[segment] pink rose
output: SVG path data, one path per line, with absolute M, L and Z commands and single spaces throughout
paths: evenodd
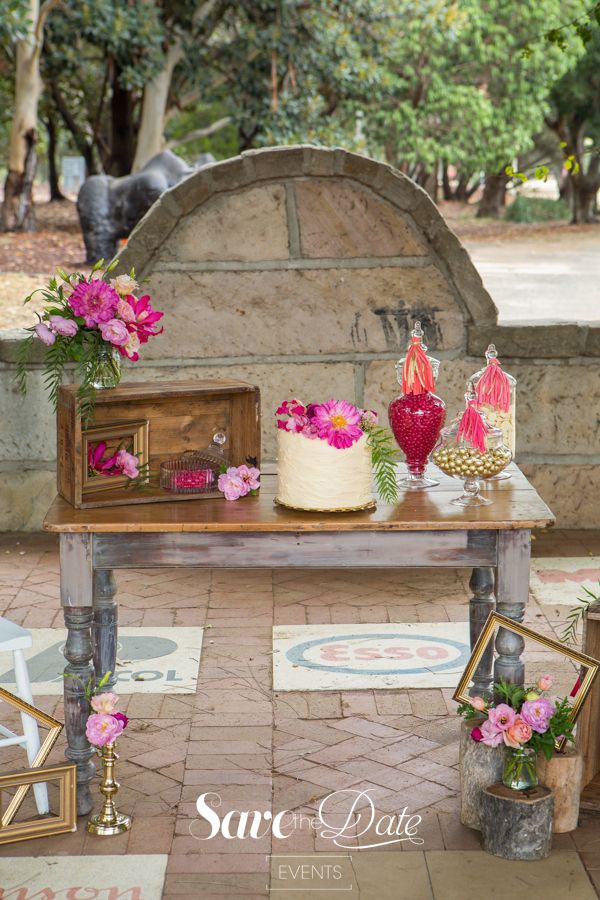
M 471 738 L 476 742 L 483 742 L 483 733 L 480 727 L 474 727 L 471 731 Z
M 45 323 L 41 322 L 35 326 L 34 330 L 37 336 L 46 346 L 50 346 L 54 344 L 56 340 L 56 336 L 48 327 Z
M 515 711 L 509 705 L 502 703 L 493 708 L 490 708 L 488 712 L 489 721 L 497 730 L 504 731 L 513 725 L 516 717 Z
M 51 315 L 49 318 L 50 328 L 54 333 L 63 336 L 72 337 L 78 332 L 78 325 L 74 320 L 58 315 Z
M 537 682 L 537 687 L 541 692 L 548 691 L 552 687 L 553 681 L 552 675 L 545 674 L 540 676 Z
M 487 706 L 486 702 L 481 696 L 477 696 L 472 697 L 470 702 L 474 709 L 483 712 L 486 710 Z
M 223 492 L 226 500 L 230 501 L 234 501 L 247 494 L 248 489 L 242 478 L 238 475 L 236 467 L 231 467 L 224 473 L 219 476 L 218 483 L 218 489 Z
M 532 736 L 532 729 L 519 715 L 515 719 L 514 724 L 503 732 L 503 738 L 506 745 L 515 749 L 528 742 Z
M 116 465 L 126 477 L 133 479 L 139 477 L 139 471 L 138 467 L 139 463 L 139 458 L 123 449 L 118 451 L 116 458 Z
M 135 322 L 135 313 L 130 303 L 126 299 L 120 298 L 117 304 L 117 314 L 124 322 L 129 323 Z
M 111 692 L 106 692 L 92 696 L 90 703 L 96 713 L 107 714 L 112 714 L 115 709 L 119 699 L 115 693 Z
M 108 321 L 100 323 L 99 327 L 104 340 L 118 347 L 124 346 L 129 340 L 129 332 L 123 321 L 113 318 Z
M 86 725 L 86 735 L 90 743 L 97 747 L 102 747 L 109 743 L 113 743 L 123 730 L 123 726 L 121 722 L 112 715 L 100 713 L 102 714 L 93 714 L 89 716 Z
M 503 740 L 503 732 L 499 729 L 488 719 L 481 726 L 482 741 L 486 746 L 495 747 L 499 746 Z

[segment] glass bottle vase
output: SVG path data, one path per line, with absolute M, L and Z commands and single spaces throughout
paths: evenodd
M 122 358 L 118 351 L 111 344 L 105 344 L 100 347 L 96 356 L 86 367 L 85 381 L 89 383 L 97 390 L 113 388 L 119 384 L 122 374 Z
M 512 790 L 523 791 L 535 788 L 538 784 L 537 767 L 537 753 L 532 747 L 519 747 L 518 749 L 506 748 L 502 780 L 504 785 Z

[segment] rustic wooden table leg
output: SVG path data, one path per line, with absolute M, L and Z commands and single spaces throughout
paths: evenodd
M 494 570 L 490 567 L 479 567 L 473 569 L 469 585 L 473 593 L 469 603 L 471 648 L 473 648 L 481 632 L 489 614 L 494 610 Z M 474 675 L 472 686 L 469 691 L 471 696 L 491 696 L 493 661 L 493 647 L 491 642 L 489 646 L 485 651 Z
M 496 596 L 496 607 L 498 612 L 519 622 L 523 619 L 529 592 L 530 560 L 530 530 L 500 531 L 498 535 L 498 554 Z M 516 684 L 524 684 L 524 664 L 521 659 L 525 639 L 500 627 L 496 638 L 495 647 L 498 655 L 495 661 L 494 672 L 494 682 L 503 681 Z
M 91 540 L 88 535 L 62 534 L 60 546 L 61 572 L 61 599 L 67 631 L 67 639 L 63 653 L 67 661 L 64 673 L 64 714 L 68 746 L 65 756 L 77 765 L 77 810 L 79 815 L 87 815 L 92 809 L 90 782 L 96 772 L 92 758 L 94 751 L 87 740 L 85 729 L 89 710 L 84 688 L 94 675 L 91 663 L 93 653 L 92 634 L 93 611 L 92 604 L 92 585 Z
M 116 593 L 116 583 L 112 570 L 107 569 L 94 571 L 93 620 L 93 659 L 96 678 L 100 679 L 108 672 L 112 673 L 103 690 L 111 690 L 117 682 L 116 667 L 117 633 L 118 605 L 114 598 Z

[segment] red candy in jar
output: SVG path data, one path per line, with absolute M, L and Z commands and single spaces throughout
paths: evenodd
M 408 471 L 407 475 L 399 485 L 409 489 L 423 489 L 440 483 L 425 476 L 425 469 L 445 421 L 446 415 L 446 404 L 433 393 L 440 362 L 426 355 L 426 348 L 422 342 L 424 336 L 420 322 L 416 321 L 411 334 L 411 341 L 406 357 L 397 364 L 398 378 L 404 392 L 390 403 L 388 411 L 390 426 L 398 444 L 405 455 Z

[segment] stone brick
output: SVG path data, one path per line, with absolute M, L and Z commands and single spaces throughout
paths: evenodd
M 260 150 L 252 150 L 242 154 L 242 158 L 251 160 L 254 166 L 256 178 L 258 180 L 297 176 L 302 174 L 304 148 L 300 146 L 293 146 L 289 147 L 277 147 Z
M 303 174 L 315 177 L 330 176 L 336 174 L 336 158 L 334 149 L 320 148 L 316 148 L 313 146 L 307 146 L 303 148 Z
M 585 347 L 585 356 L 600 357 L 600 327 L 589 327 L 587 330 L 587 335 Z
M 577 464 L 568 465 L 552 464 L 543 465 L 523 464 L 521 469 L 542 496 L 553 513 L 558 516 L 560 526 L 566 528 L 598 528 L 598 496 L 600 496 L 600 467 L 596 464 L 585 465 Z
M 420 256 L 425 254 L 425 246 L 416 236 L 407 220 L 388 203 L 366 188 L 340 180 L 314 179 L 296 182 L 295 189 L 302 253 L 303 257 L 361 257 Z
M 586 328 L 576 324 L 564 323 L 531 326 L 525 325 L 501 326 L 490 323 L 489 327 L 481 328 L 482 322 L 476 321 L 468 330 L 468 342 L 469 354 L 482 357 L 489 343 L 494 342 L 505 358 L 516 357 L 531 357 L 537 359 L 546 359 L 569 358 L 582 355 L 586 350 Z M 596 355 L 600 356 L 600 346 Z
M 192 262 L 218 260 L 252 261 L 270 259 L 287 259 L 289 255 L 285 195 L 284 186 L 277 184 L 265 184 L 234 192 L 215 195 L 202 206 L 201 210 L 182 219 L 173 231 L 161 250 L 161 261 Z

